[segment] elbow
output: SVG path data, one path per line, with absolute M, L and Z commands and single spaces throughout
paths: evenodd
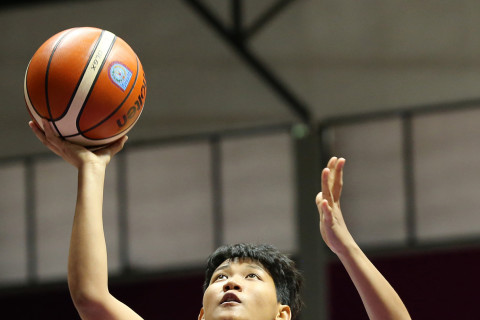
M 71 293 L 71 297 L 74 304 L 77 309 L 79 308 L 84 309 L 93 308 L 97 305 L 101 304 L 100 302 L 101 300 L 90 295 L 84 293 L 74 292 L 76 293 Z
M 74 305 L 77 310 L 83 319 L 101 319 L 96 315 L 102 315 L 106 307 L 108 299 L 110 294 L 108 292 L 104 293 L 100 293 L 92 291 L 84 290 L 75 290 L 75 288 L 70 288 L 70 294 Z

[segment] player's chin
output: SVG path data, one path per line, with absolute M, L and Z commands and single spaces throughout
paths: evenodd
M 215 310 L 214 315 L 212 318 L 213 320 L 220 319 L 256 319 L 248 313 L 248 311 L 246 310 L 239 304 L 234 305 L 229 303 L 227 304 L 219 305 Z

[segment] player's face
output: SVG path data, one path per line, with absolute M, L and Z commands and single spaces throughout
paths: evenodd
M 260 264 L 251 260 L 226 260 L 217 268 L 213 274 L 209 285 L 204 294 L 203 301 L 203 307 L 200 312 L 198 319 L 211 320 L 257 320 L 290 319 L 290 307 L 280 304 L 277 300 L 275 284 L 272 278 L 265 268 Z

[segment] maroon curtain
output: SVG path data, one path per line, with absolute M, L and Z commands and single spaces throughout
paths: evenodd
M 469 249 L 447 250 L 434 252 L 409 254 L 402 254 L 386 257 L 373 258 L 372 261 L 397 291 L 406 305 L 413 319 L 480 319 L 480 295 L 477 290 L 480 286 L 480 248 Z M 338 261 L 330 264 L 328 268 L 329 290 L 329 309 L 332 320 L 349 319 L 368 319 L 358 294 L 342 265 Z

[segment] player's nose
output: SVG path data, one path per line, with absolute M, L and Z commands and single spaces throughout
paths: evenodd
M 226 292 L 232 290 L 238 291 L 242 291 L 242 287 L 239 282 L 234 279 L 230 278 L 224 285 L 223 287 L 223 291 Z

